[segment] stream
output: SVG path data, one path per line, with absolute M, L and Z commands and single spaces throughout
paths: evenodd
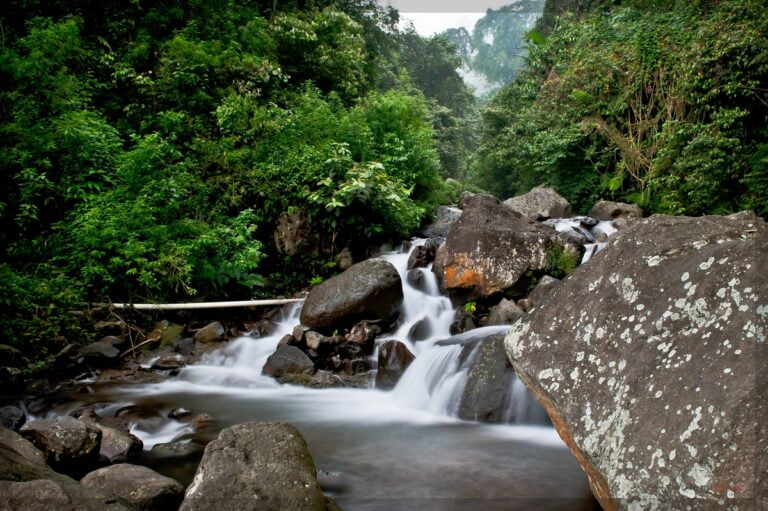
M 144 452 L 138 461 L 189 485 L 202 452 L 193 444 L 194 435 L 188 423 L 167 418 L 171 409 L 186 408 L 194 414 L 207 413 L 212 418 L 206 438 L 213 439 L 221 428 L 248 421 L 286 421 L 296 426 L 308 442 L 324 490 L 335 498 L 343 510 L 586 510 L 599 509 L 581 469 L 540 408 L 519 380 L 512 378 L 505 399 L 505 418 L 512 423 L 491 425 L 459 420 L 454 415 L 469 372 L 460 356 L 465 344 L 505 331 L 508 327 L 483 327 L 455 337 L 445 344 L 455 312 L 449 299 L 441 294 L 431 268 L 424 269 L 419 290 L 407 283 L 407 250 L 400 250 L 380 256 L 395 265 L 403 280 L 404 296 L 398 328 L 377 340 L 395 339 L 404 341 L 417 357 L 393 390 L 361 389 L 314 389 L 280 384 L 260 373 L 268 356 L 275 351 L 278 341 L 299 323 L 300 305 L 285 307 L 272 335 L 261 337 L 241 337 L 159 383 L 103 387 L 87 398 L 71 400 L 33 416 L 37 418 L 67 414 L 85 402 L 104 403 L 97 412 L 104 417 L 137 404 L 145 411 L 130 416 L 131 432 L 144 441 Z M 174 440 L 173 449 L 151 449 Z M 415 325 L 419 332 L 418 341 L 412 339 Z M 417 238 L 412 247 L 426 242 Z

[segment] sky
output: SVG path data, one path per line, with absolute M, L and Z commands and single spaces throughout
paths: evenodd
M 476 22 L 485 14 L 488 8 L 496 9 L 514 2 L 514 0 L 382 0 L 397 8 L 401 15 L 401 26 L 405 26 L 408 22 L 412 22 L 417 32 L 424 36 L 430 36 L 443 31 L 448 28 L 466 27 L 470 33 Z

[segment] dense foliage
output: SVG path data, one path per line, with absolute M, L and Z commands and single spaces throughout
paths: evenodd
M 720 2 L 703 0 L 696 2 L 627 2 L 611 8 L 612 2 L 580 2 L 597 5 L 584 18 L 566 17 L 549 22 L 551 34 L 531 33 L 528 62 L 518 79 L 500 92 L 485 111 L 482 144 L 474 179 L 501 195 L 512 195 L 543 183 L 554 186 L 583 212 L 600 196 L 636 202 L 651 211 L 684 214 L 726 213 L 749 207 L 764 215 L 768 212 L 768 175 L 766 118 L 768 114 L 768 22 L 762 0 Z
M 357 248 L 410 234 L 443 197 L 441 173 L 457 175 L 466 151 L 455 128 L 472 98 L 456 72 L 452 46 L 396 31 L 397 13 L 370 0 L 284 2 L 237 0 L 134 1 L 120 2 L 10 0 L 0 14 L 0 164 L 6 184 L 0 193 L 2 317 L 2 343 L 40 358 L 62 347 L 62 337 L 84 340 L 77 313 L 86 301 L 136 301 L 259 296 L 297 289 L 318 273 L 328 272 L 335 253 L 348 243 Z M 278 216 L 298 211 L 308 219 L 319 243 L 313 254 L 288 257 L 276 252 L 273 234 Z M 442 63 L 427 77 L 425 58 Z M 427 55 L 416 55 L 421 47 L 431 49 Z

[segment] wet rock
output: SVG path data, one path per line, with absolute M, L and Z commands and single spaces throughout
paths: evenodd
M 178 420 L 189 417 L 192 412 L 185 408 L 175 408 L 168 413 L 168 417 L 173 419 Z
M 315 370 L 315 366 L 312 360 L 303 352 L 299 349 L 293 346 L 280 346 L 267 360 L 261 374 L 278 378 L 290 373 L 307 374 L 312 374 Z
M 81 419 L 97 427 L 101 432 L 101 441 L 99 451 L 100 456 L 104 457 L 111 463 L 116 463 L 128 461 L 137 457 L 143 451 L 143 443 L 139 438 L 128 432 L 96 422 L 91 419 Z
M 414 359 L 415 357 L 402 342 L 393 340 L 384 342 L 380 345 L 379 349 L 377 370 L 375 384 L 376 388 L 387 389 L 394 388 L 402 375 Z
M 297 429 L 286 423 L 258 423 L 254 422 L 234 426 L 223 430 L 217 439 L 208 444 L 192 484 L 188 489 L 180 510 L 185 511 L 212 509 L 223 511 L 248 509 L 255 510 L 291 509 L 297 511 L 325 511 L 326 500 L 317 480 L 315 467 L 305 441 Z
M 408 284 L 409 284 L 414 288 L 418 290 L 424 291 L 426 282 L 425 281 L 423 270 L 417 268 L 409 271 L 406 278 Z
M 524 315 L 525 313 L 515 302 L 502 298 L 500 302 L 496 305 L 490 308 L 490 313 L 485 323 L 487 326 L 496 325 L 503 325 L 512 324 Z
M 298 325 L 293 328 L 292 334 L 295 339 L 300 342 L 305 342 L 305 334 L 312 329 L 305 325 Z
M 432 336 L 432 330 L 430 321 L 428 317 L 423 317 L 417 321 L 413 325 L 409 330 L 408 335 L 408 339 L 415 342 L 425 340 Z
M 119 349 L 120 349 L 126 345 L 126 340 L 123 338 L 110 335 L 101 338 L 98 342 L 111 345 Z
M 261 337 L 271 336 L 274 333 L 278 326 L 275 322 L 269 319 L 262 319 L 252 324 L 249 329 L 250 333 L 255 334 Z
M 410 271 L 415 268 L 420 268 L 427 267 L 431 261 L 430 257 L 429 250 L 426 246 L 420 245 L 412 250 L 407 263 L 407 267 Z
M 450 335 L 457 335 L 477 328 L 477 325 L 473 316 L 461 308 L 456 310 L 456 318 L 449 328 Z
M 560 284 L 561 280 L 547 275 L 541 278 L 534 289 L 531 292 L 528 297 L 529 300 L 534 307 L 539 306 L 543 303 L 545 296 L 553 289 Z
M 109 367 L 117 364 L 120 360 L 120 350 L 110 343 L 98 341 L 82 347 L 79 351 L 79 356 L 84 358 L 86 364 L 95 367 Z
M 188 358 L 178 353 L 167 353 L 162 355 L 152 363 L 151 368 L 158 370 L 170 370 L 182 368 L 187 364 Z
M 589 216 L 601 221 L 610 221 L 619 218 L 637 220 L 643 218 L 643 212 L 640 206 L 634 204 L 606 201 L 601 200 L 596 203 L 590 211 Z
M 305 333 L 304 339 L 306 343 L 307 348 L 313 350 L 319 350 L 321 345 L 326 338 L 326 337 L 319 333 L 311 330 Z
M 525 218 L 535 220 L 543 220 L 551 218 L 563 218 L 571 216 L 571 207 L 567 200 L 562 197 L 553 188 L 535 188 L 524 195 L 511 198 L 504 201 L 504 205 L 519 214 Z
M 320 370 L 311 375 L 303 374 L 288 374 L 278 379 L 281 383 L 286 384 L 302 386 L 310 388 L 368 388 L 370 381 L 370 373 L 362 372 L 355 374 L 335 373 L 331 371 Z
M 390 320 L 397 312 L 403 297 L 400 276 L 392 264 L 380 259 L 370 259 L 354 265 L 341 274 L 325 281 L 310 291 L 303 306 L 301 314 L 301 323 L 321 332 L 329 333 L 335 329 L 347 328 L 362 320 Z
M 637 222 L 610 239 L 598 265 L 584 265 L 551 291 L 545 303 L 511 327 L 505 346 L 516 372 L 546 408 L 560 434 L 588 475 L 594 493 L 605 509 L 719 509 L 729 505 L 745 510 L 768 498 L 765 419 L 768 386 L 762 366 L 754 361 L 766 359 L 765 327 L 768 284 L 764 264 L 768 256 L 768 237 L 765 222 L 754 217 L 740 220 L 723 217 L 686 218 L 657 215 Z
M 14 406 L 5 406 L 0 408 L 0 426 L 10 429 L 17 432 L 26 422 L 26 414 L 20 409 Z
M 195 341 L 191 338 L 183 338 L 185 339 L 180 339 L 172 343 L 172 350 L 177 353 L 183 356 L 187 357 L 191 356 L 194 352 L 195 346 Z
M 275 244 L 278 252 L 290 256 L 315 253 L 318 251 L 319 243 L 319 234 L 313 229 L 308 217 L 305 213 L 300 211 L 290 213 L 285 212 L 278 217 L 276 229 L 274 233 Z
M 151 452 L 156 455 L 166 458 L 193 458 L 200 455 L 204 450 L 204 445 L 194 441 L 173 441 L 171 442 L 156 444 L 152 447 Z
M 225 330 L 222 324 L 218 322 L 212 322 L 196 332 L 193 337 L 193 341 L 196 343 L 205 343 L 216 342 L 224 340 Z
M 364 321 L 352 327 L 352 328 L 346 338 L 348 342 L 350 342 L 359 346 L 363 349 L 363 354 L 368 354 L 372 353 L 376 337 L 378 335 L 382 332 L 381 327 L 377 324 L 370 322 Z
M 96 489 L 108 494 L 116 495 L 141 510 L 154 511 L 163 511 L 177 508 L 183 499 L 184 491 L 183 486 L 173 479 L 164 476 L 146 467 L 128 464 L 119 464 L 99 469 L 86 475 L 81 481 L 81 485 L 86 488 Z
M 213 417 L 209 414 L 205 413 L 202 413 L 197 415 L 190 421 L 189 425 L 195 433 L 209 433 L 217 428 L 217 423 Z
M 443 246 L 438 250 L 433 267 L 442 287 L 456 298 L 471 300 L 487 298 L 511 288 L 528 272 L 545 272 L 551 263 L 552 254 L 558 252 L 571 253 L 575 257 L 579 256 L 581 247 L 568 240 L 549 226 L 529 222 L 491 196 L 477 195 L 471 200 Z
M 425 237 L 446 237 L 463 212 L 460 209 L 447 206 L 439 206 L 436 212 L 434 221 L 421 231 Z
M 335 260 L 340 270 L 344 271 L 351 267 L 354 263 L 354 259 L 351 251 L 348 247 L 344 247 L 340 253 L 336 255 Z
M 298 341 L 290 334 L 285 334 L 279 341 L 277 347 L 284 346 L 297 346 L 299 345 L 299 341 Z
M 497 334 L 482 340 L 472 353 L 469 363 L 469 370 L 465 387 L 460 400 L 457 414 L 460 419 L 496 423 L 502 421 L 505 396 L 508 390 L 513 371 L 504 351 L 504 334 Z
M 20 429 L 20 433 L 45 454 L 47 463 L 57 470 L 66 473 L 76 473 L 90 466 L 95 465 L 98 461 L 102 433 L 96 426 L 70 417 L 61 417 L 63 418 L 37 420 L 29 422 Z
M 4 427 L 0 427 L 0 479 L 11 480 L 24 480 L 44 476 L 43 472 L 48 470 L 45 454 L 18 433 Z M 42 472 L 36 469 L 42 467 Z M 16 463 L 17 459 L 22 461 Z

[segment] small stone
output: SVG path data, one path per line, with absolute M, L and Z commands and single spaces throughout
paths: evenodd
M 26 422 L 26 414 L 20 409 L 14 406 L 5 406 L 0 408 L 0 426 L 7 428 L 14 431 L 18 431 Z
M 218 322 L 212 322 L 196 332 L 193 337 L 194 343 L 204 343 L 215 342 L 224 340 L 225 330 L 222 324 Z

